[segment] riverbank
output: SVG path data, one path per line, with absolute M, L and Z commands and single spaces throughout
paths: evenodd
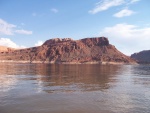
M 32 63 L 33 64 L 38 63 L 36 64 L 40 63 L 51 64 L 100 64 L 105 65 L 109 64 L 118 65 L 122 65 L 127 64 L 125 65 L 129 64 L 132 65 L 137 64 L 139 63 L 132 63 L 118 62 L 104 62 L 98 61 L 84 62 L 56 62 L 42 61 L 23 61 L 19 60 L 21 61 L 9 60 L 0 60 L 1 63 Z

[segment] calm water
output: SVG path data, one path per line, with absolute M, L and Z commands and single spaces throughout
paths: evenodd
M 150 65 L 60 65 L 38 64 L 0 64 L 0 113 L 150 113 Z

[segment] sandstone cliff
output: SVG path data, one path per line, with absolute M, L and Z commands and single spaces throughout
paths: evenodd
M 142 52 L 135 53 L 131 55 L 131 58 L 135 59 L 137 62 L 141 64 L 141 63 L 144 64 L 150 64 L 150 50 L 146 50 L 144 51 L 140 51 Z
M 128 63 L 134 63 L 136 62 L 129 57 L 123 54 L 116 49 L 115 46 L 114 46 L 110 44 L 109 43 L 108 39 L 104 37 L 96 37 L 94 38 L 87 38 L 79 40 L 73 40 L 70 38 L 60 39 L 58 38 L 47 40 L 42 46 L 23 49 L 7 52 L 4 52 L 0 54 L 0 58 L 1 60 L 20 61 L 27 61 L 31 62 L 31 63 L 36 61 L 37 62 L 57 63 Z

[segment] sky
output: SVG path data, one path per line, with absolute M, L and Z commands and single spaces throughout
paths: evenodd
M 95 37 L 99 37 L 103 36 L 109 39 L 110 44 L 114 45 L 118 50 L 127 55 L 130 55 L 136 52 L 144 50 L 150 50 L 150 10 L 149 3 L 150 5 L 150 0 L 0 0 L 0 46 L 6 46 L 14 48 L 24 48 L 42 45 L 46 40 L 54 38 L 71 38 L 77 40 L 84 38 Z

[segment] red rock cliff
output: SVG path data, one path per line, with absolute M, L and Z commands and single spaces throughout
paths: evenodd
M 6 53 L 4 53 L 0 55 L 0 59 L 7 60 L 9 59 L 17 61 L 28 61 L 32 62 L 37 61 L 55 63 L 79 63 L 96 62 L 100 63 L 105 62 L 125 63 L 134 63 L 136 62 L 129 57 L 123 54 L 116 49 L 115 46 L 114 46 L 110 44 L 109 43 L 108 39 L 104 37 L 95 37 L 93 38 L 87 38 L 79 40 L 73 40 L 70 38 L 58 39 L 60 38 L 51 39 L 46 41 L 42 46 L 25 49 L 17 50 L 12 52 Z

